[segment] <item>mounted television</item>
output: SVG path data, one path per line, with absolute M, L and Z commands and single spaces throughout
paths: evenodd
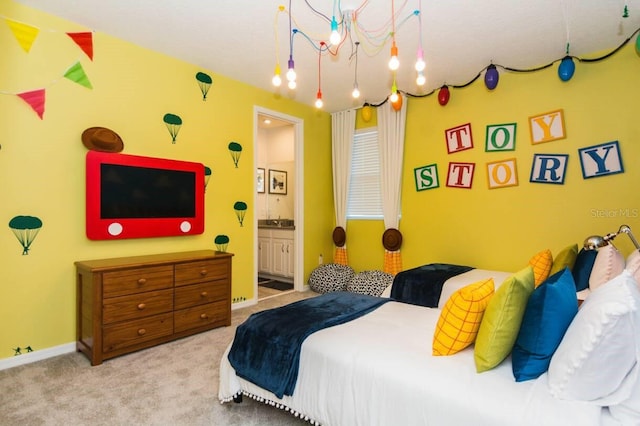
M 86 158 L 86 229 L 87 237 L 92 240 L 103 240 L 203 234 L 204 230 L 204 191 L 205 187 L 204 166 L 199 163 L 94 151 L 88 151 Z

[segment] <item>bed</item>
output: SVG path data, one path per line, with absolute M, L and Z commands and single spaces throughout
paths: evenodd
M 314 424 L 329 425 L 477 425 L 555 425 L 578 424 L 582 426 L 619 424 L 600 403 L 565 400 L 551 396 L 546 373 L 534 380 L 515 382 L 510 357 L 489 371 L 477 374 L 474 362 L 474 349 L 472 345 L 451 356 L 432 356 L 432 337 L 445 301 L 458 290 L 478 280 L 491 278 L 497 288 L 512 273 L 474 269 L 445 280 L 437 307 L 432 308 L 389 300 L 373 310 L 351 321 L 314 332 L 304 340 L 301 347 L 297 380 L 293 394 L 280 397 L 238 376 L 228 359 L 231 344 L 222 357 L 220 365 L 219 399 L 223 404 L 244 395 L 285 410 Z M 381 297 L 389 297 L 390 287 Z

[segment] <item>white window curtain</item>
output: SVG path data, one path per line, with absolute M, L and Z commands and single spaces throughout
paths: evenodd
M 404 144 L 405 134 L 407 99 L 405 98 L 400 111 L 395 111 L 389 101 L 377 108 L 378 130 L 378 138 L 381 167 L 381 195 L 385 229 L 393 228 L 397 229 L 399 224 L 400 205 Z
M 342 227 L 346 231 L 347 220 L 346 219 L 348 194 L 350 179 L 351 157 L 353 139 L 355 130 L 356 110 L 351 109 L 349 110 L 332 113 L 332 156 L 333 178 L 333 188 L 335 212 L 336 226 Z M 346 249 L 346 245 L 336 250 L 336 263 L 347 263 Z

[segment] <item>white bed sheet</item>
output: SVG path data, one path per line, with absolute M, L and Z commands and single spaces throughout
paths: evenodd
M 604 410 L 596 405 L 554 399 L 548 392 L 546 374 L 536 380 L 516 383 L 512 375 L 510 358 L 493 370 L 479 374 L 475 371 L 472 346 L 453 356 L 435 357 L 431 355 L 432 337 L 440 310 L 393 302 L 389 302 L 374 311 L 351 322 L 314 333 L 303 342 L 298 381 L 293 395 L 282 399 L 236 376 L 227 359 L 229 347 L 221 359 L 219 397 L 221 401 L 228 401 L 241 391 L 286 406 L 303 417 L 323 425 L 342 426 L 430 425 L 439 426 L 468 424 L 494 426 L 506 425 L 564 426 L 568 424 L 586 426 L 602 424 Z

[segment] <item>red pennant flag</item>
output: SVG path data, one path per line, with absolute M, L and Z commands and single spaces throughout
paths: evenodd
M 45 107 L 45 89 L 40 89 L 32 91 L 16 94 L 30 105 L 42 120 L 43 116 Z
M 92 32 L 82 32 L 72 33 L 68 32 L 67 35 L 72 38 L 74 42 L 78 45 L 91 60 L 93 60 L 93 49 Z

